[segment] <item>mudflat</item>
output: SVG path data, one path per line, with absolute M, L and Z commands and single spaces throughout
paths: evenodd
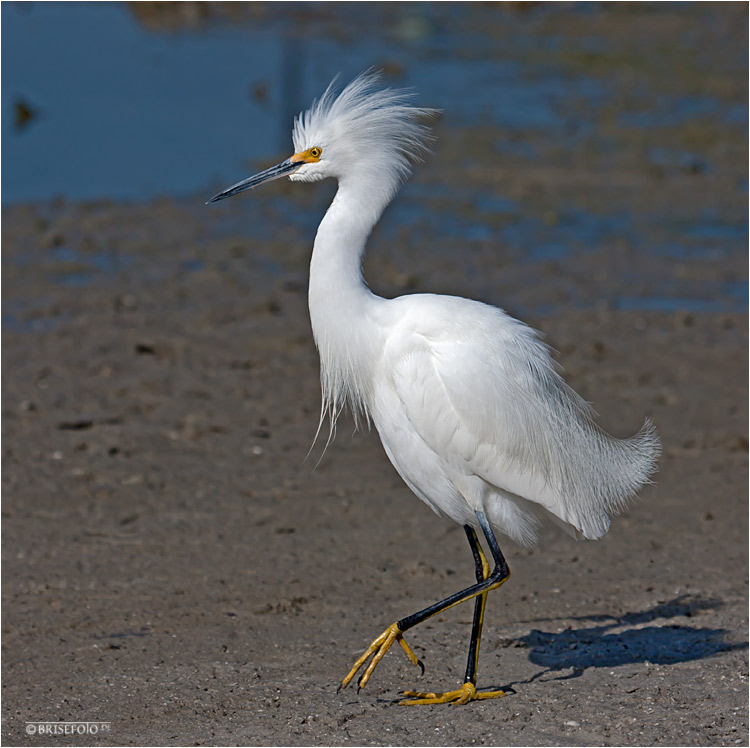
M 517 210 L 568 242 L 566 206 L 583 206 L 595 217 L 615 206 L 653 246 L 681 246 L 684 254 L 645 251 L 628 239 L 607 238 L 600 247 L 577 238 L 564 254 L 525 255 L 526 241 L 463 240 L 420 225 L 410 233 L 374 236 L 364 271 L 373 288 L 387 296 L 422 290 L 478 297 L 524 317 L 558 352 L 568 383 L 594 404 L 607 431 L 627 437 L 651 417 L 664 443 L 658 475 L 599 542 L 577 542 L 549 528 L 532 551 L 502 542 L 513 578 L 489 597 L 477 685 L 508 690 L 506 698 L 460 706 L 399 707 L 401 690 L 452 690 L 462 681 L 471 622 L 471 606 L 458 607 L 409 632 L 407 639 L 427 668 L 423 677 L 394 647 L 363 691 L 335 689 L 358 655 L 387 625 L 473 582 L 473 563 L 462 529 L 437 518 L 403 486 L 373 433 L 357 432 L 345 417 L 328 448 L 326 426 L 310 454 L 319 414 L 318 364 L 306 309 L 306 270 L 314 230 L 291 223 L 286 209 L 322 214 L 331 188 L 274 183 L 267 192 L 208 208 L 201 197 L 133 203 L 60 201 L 3 208 L 3 740 L 5 744 L 148 745 L 747 745 L 747 315 L 725 300 L 748 278 L 745 252 L 725 251 L 721 232 L 707 236 L 714 250 L 698 253 L 684 223 L 711 208 L 717 226 L 746 226 L 746 135 L 715 138 L 676 129 L 712 167 L 646 165 L 648 149 L 665 133 L 622 128 L 610 131 L 619 145 L 611 152 L 573 147 L 528 170 L 522 154 L 492 161 L 490 128 L 445 143 L 416 178 L 417 187 L 467 181 L 491 195 L 516 200 Z M 27 721 L 109 721 L 107 733 L 44 738 L 27 733 Z M 674 284 L 720 289 L 706 305 L 675 301 Z M 743 101 L 747 90 L 710 76 L 698 80 L 710 92 Z M 639 27 L 653 45 L 671 32 L 668 25 Z M 467 204 L 464 218 L 502 230 Z M 553 145 L 531 132 L 526 139 L 542 152 Z M 431 216 L 447 209 L 441 196 L 431 200 Z M 469 150 L 477 160 L 467 171 L 463 158 Z
M 474 569 L 462 530 L 437 518 L 409 492 L 388 463 L 375 433 L 353 433 L 347 420 L 320 460 L 320 443 L 304 462 L 318 423 L 317 358 L 309 330 L 303 276 L 289 272 L 273 278 L 238 269 L 250 247 L 225 240 L 212 248 L 210 265 L 198 273 L 183 269 L 198 209 L 165 201 L 144 206 L 61 206 L 55 212 L 62 231 L 140 233 L 132 265 L 83 289 L 46 282 L 44 265 L 6 283 L 6 303 L 44 298 L 44 314 L 4 329 L 3 615 L 5 743 L 26 745 L 25 720 L 111 720 L 111 732 L 98 742 L 133 744 L 385 744 L 732 744 L 746 734 L 747 490 L 746 316 L 727 313 L 564 311 L 532 321 L 561 353 L 568 382 L 597 405 L 605 426 L 622 436 L 637 430 L 646 414 L 658 425 L 664 449 L 657 481 L 616 521 L 604 541 L 578 543 L 550 529 L 533 551 L 505 545 L 514 576 L 489 598 L 478 685 L 514 689 L 506 698 L 463 707 L 401 707 L 393 704 L 401 689 L 437 690 L 455 686 L 462 675 L 472 612 L 458 608 L 410 632 L 408 639 L 428 668 L 423 679 L 396 649 L 383 660 L 365 691 L 335 691 L 357 654 L 389 623 L 470 583 Z M 7 256 L 27 242 L 55 241 L 30 208 L 17 208 L 4 215 Z M 143 281 L 155 251 L 165 276 Z M 171 238 L 152 247 L 151 235 Z

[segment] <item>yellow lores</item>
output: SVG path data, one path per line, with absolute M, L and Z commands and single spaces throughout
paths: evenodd
M 322 149 L 319 147 L 313 147 L 299 153 L 296 153 L 289 158 L 290 163 L 317 163 L 322 155 Z

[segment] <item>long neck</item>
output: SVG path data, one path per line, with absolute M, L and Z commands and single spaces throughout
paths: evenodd
M 361 269 L 367 239 L 391 198 L 391 190 L 386 190 L 373 194 L 367 187 L 365 182 L 355 177 L 340 180 L 338 190 L 332 203 L 319 226 L 314 245 L 310 268 L 309 302 L 311 314 L 316 315 L 318 311 L 330 309 L 338 314 L 356 314 L 362 310 L 362 297 L 372 296 L 364 282 Z M 314 334 L 318 335 L 313 320 Z
M 347 400 L 356 414 L 359 409 L 366 413 L 372 360 L 379 349 L 378 327 L 371 317 L 374 308 L 385 302 L 366 287 L 361 268 L 367 238 L 392 196 L 394 189 L 375 190 L 362 179 L 353 176 L 339 181 L 338 191 L 317 232 L 310 266 L 309 305 L 313 334 L 321 357 L 321 377 L 324 410 L 334 419 Z

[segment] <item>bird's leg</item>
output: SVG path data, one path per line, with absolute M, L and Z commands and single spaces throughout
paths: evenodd
M 404 705 L 415 705 L 445 703 L 465 704 L 472 700 L 482 700 L 505 696 L 505 691 L 476 692 L 476 682 L 478 663 L 478 657 L 487 597 L 486 591 L 475 599 L 471 636 L 464 683 L 461 689 L 442 693 L 405 691 L 404 695 L 412 698 L 399 702 Z M 474 557 L 477 582 L 482 582 L 490 576 L 490 566 L 486 558 L 473 528 L 467 525 L 464 528 Z
M 483 620 L 487 597 L 487 592 L 475 599 L 475 604 L 467 666 L 464 682 L 476 685 L 476 679 L 478 664 L 478 656 L 483 624 Z M 474 557 L 477 582 L 481 582 L 490 576 L 490 566 L 484 554 L 474 529 L 468 525 L 464 527 Z
M 487 593 L 503 584 L 510 577 L 510 570 L 502 554 L 486 516 L 483 512 L 477 512 L 478 519 L 486 538 L 496 566 L 486 575 L 484 558 L 474 532 L 470 539 L 477 564 L 477 583 L 437 603 L 392 624 L 378 637 L 372 643 L 368 649 L 358 660 L 342 682 L 340 688 L 345 688 L 371 656 L 372 659 L 359 679 L 358 685 L 360 690 L 366 685 L 375 668 L 394 641 L 398 641 L 413 664 L 421 664 L 403 638 L 403 632 L 414 626 L 441 612 L 473 598 L 479 598 L 475 607 L 475 614 L 472 629 L 472 646 L 470 650 L 470 658 L 476 663 L 479 642 Z M 471 678 L 458 693 L 458 699 L 447 699 L 462 703 L 479 698 L 491 698 L 502 694 L 495 691 L 492 696 L 477 693 L 472 678 L 475 678 L 476 664 L 471 669 Z M 420 699 L 416 703 L 437 703 L 432 701 L 426 702 L 421 699 L 438 698 L 436 694 L 418 694 L 407 691 L 406 695 L 414 696 Z M 481 579 L 479 570 L 481 564 Z

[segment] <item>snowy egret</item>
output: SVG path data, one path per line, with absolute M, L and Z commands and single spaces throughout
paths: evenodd
M 403 637 L 406 630 L 453 606 L 475 599 L 466 675 L 462 688 L 442 693 L 405 692 L 406 704 L 459 703 L 502 696 L 502 691 L 476 691 L 478 654 L 487 593 L 505 583 L 511 573 L 494 534 L 498 532 L 526 546 L 534 543 L 540 521 L 546 517 L 576 538 L 599 539 L 607 532 L 611 517 L 647 482 L 655 467 L 660 443 L 648 419 L 639 433 L 623 441 L 609 435 L 596 424 L 589 406 L 565 384 L 538 333 L 495 307 L 463 298 L 422 293 L 387 300 L 372 293 L 363 280 L 361 266 L 368 235 L 410 171 L 410 164 L 426 153 L 430 130 L 419 121 L 435 112 L 410 105 L 410 92 L 379 88 L 377 73 L 364 73 L 337 94 L 333 82 L 311 108 L 295 120 L 293 131 L 294 154 L 279 164 L 218 193 L 210 202 L 218 201 L 283 176 L 305 183 L 331 177 L 338 180 L 338 190 L 317 231 L 310 265 L 309 306 L 313 333 L 320 357 L 322 397 L 321 424 L 327 415 L 332 426 L 344 406 L 376 427 L 388 457 L 409 488 L 436 513 L 463 525 L 473 554 L 477 582 L 439 602 L 392 624 L 372 642 L 340 684 L 345 688 L 360 670 L 359 688 L 364 687 L 387 650 L 397 641 L 413 665 L 422 665 Z M 482 532 L 494 564 L 491 569 L 476 532 Z

